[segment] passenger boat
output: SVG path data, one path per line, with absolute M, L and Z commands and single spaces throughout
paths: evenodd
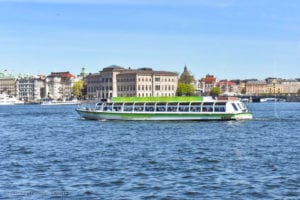
M 233 120 L 252 119 L 252 114 L 248 110 L 245 104 L 236 98 L 229 97 L 214 99 L 210 97 L 194 96 L 190 97 L 115 97 L 110 100 L 112 101 L 102 101 L 98 103 L 93 107 L 82 106 L 76 109 L 76 110 L 81 117 L 85 119 L 98 120 Z

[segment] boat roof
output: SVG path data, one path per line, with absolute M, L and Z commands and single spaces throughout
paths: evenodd
M 161 97 L 114 97 L 112 98 L 112 102 L 116 103 L 119 102 L 202 102 L 203 100 L 203 96 L 163 96 Z

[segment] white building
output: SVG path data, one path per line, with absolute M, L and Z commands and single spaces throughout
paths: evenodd
M 56 100 L 68 100 L 72 98 L 72 86 L 76 79 L 75 78 L 70 72 L 52 72 L 51 74 L 46 77 L 46 94 L 48 98 Z

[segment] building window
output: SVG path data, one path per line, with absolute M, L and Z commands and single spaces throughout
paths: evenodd
M 155 90 L 160 90 L 160 85 L 156 85 L 155 88 Z
M 159 76 L 158 78 L 157 76 L 155 79 L 156 82 L 159 82 L 160 80 Z

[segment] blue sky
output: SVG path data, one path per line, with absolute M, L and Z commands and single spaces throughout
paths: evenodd
M 221 79 L 250 78 L 263 79 L 267 77 L 300 78 L 300 1 L 294 0 L 150 0 L 0 0 L 0 70 L 5 69 L 17 73 L 43 74 L 47 75 L 54 71 L 69 71 L 74 74 L 79 74 L 81 67 L 87 67 L 88 71 L 94 73 L 107 66 L 114 64 L 130 68 L 149 67 L 158 70 L 167 70 L 181 73 L 185 64 L 195 77 L 199 78 L 211 73 Z

